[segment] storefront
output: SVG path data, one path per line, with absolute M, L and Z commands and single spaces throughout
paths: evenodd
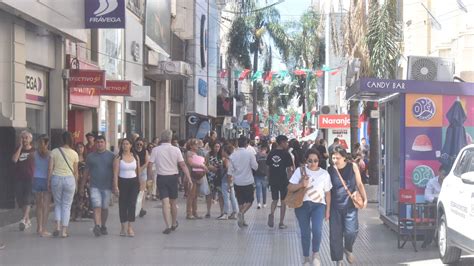
M 390 225 L 396 225 L 398 218 L 398 193 L 400 189 L 408 189 L 415 190 L 417 195 L 417 201 L 422 202 L 425 187 L 428 181 L 438 175 L 443 156 L 442 151 L 446 143 L 446 132 L 450 122 L 446 116 L 449 110 L 459 101 L 467 118 L 463 125 L 466 130 L 466 144 L 472 143 L 472 136 L 474 136 L 474 83 L 442 82 L 428 82 L 408 80 L 394 80 L 362 79 L 347 91 L 347 97 L 351 100 L 379 101 L 379 126 L 380 130 L 379 163 L 380 167 L 379 178 L 379 209 L 382 221 Z
M 28 65 L 26 66 L 25 81 L 25 87 L 26 91 L 25 95 L 26 101 L 26 119 L 29 130 L 33 133 L 34 137 L 38 136 L 41 134 L 47 134 L 49 131 L 48 106 L 49 82 L 48 83 L 49 72 L 45 69 L 36 66 Z

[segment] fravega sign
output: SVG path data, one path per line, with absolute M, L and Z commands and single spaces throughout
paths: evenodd
M 319 128 L 330 128 L 328 129 L 337 128 L 350 128 L 350 116 L 348 115 L 319 115 L 318 118 L 318 124 Z

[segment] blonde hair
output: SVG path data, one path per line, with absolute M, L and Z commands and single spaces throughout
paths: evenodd
M 32 142 L 33 137 L 31 133 L 32 132 L 26 131 L 28 130 L 23 130 L 20 134 L 20 138 L 23 138 L 21 137 L 26 136 L 28 138 L 29 142 Z
M 191 146 L 196 145 L 198 145 L 198 139 L 194 138 L 191 138 L 191 140 L 190 138 L 186 144 L 186 148 L 187 150 L 191 150 Z

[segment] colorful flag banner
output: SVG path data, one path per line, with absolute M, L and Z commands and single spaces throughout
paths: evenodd
M 243 79 L 247 78 L 250 73 L 250 69 L 244 69 L 241 73 L 239 79 L 239 80 L 243 80 Z
M 256 71 L 252 76 L 251 80 L 254 81 L 258 79 L 262 78 L 262 76 L 263 72 L 259 70 L 260 71 Z

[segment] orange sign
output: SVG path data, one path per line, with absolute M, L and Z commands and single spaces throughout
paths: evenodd
M 330 129 L 337 128 L 350 128 L 350 115 L 319 115 L 318 118 L 318 124 L 319 128 L 326 128 Z

